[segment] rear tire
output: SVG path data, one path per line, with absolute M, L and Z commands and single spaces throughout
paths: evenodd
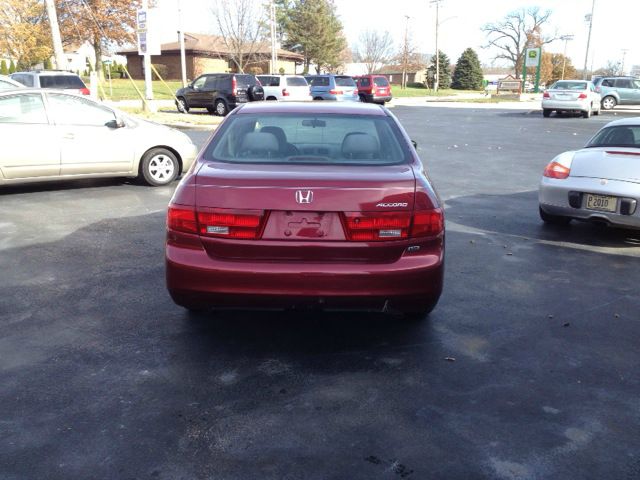
M 214 113 L 215 115 L 216 111 L 214 107 L 208 107 L 206 108 L 208 112 L 208 113 L 213 115 Z
M 221 116 L 226 116 L 228 112 L 228 108 L 224 100 L 220 99 L 217 99 L 214 105 L 214 110 L 216 115 Z
M 366 103 L 366 98 L 365 96 L 361 94 L 360 96 L 359 94 L 360 102 L 365 103 Z
M 550 214 L 543 211 L 541 207 L 539 207 L 539 213 L 540 217 L 544 223 L 553 225 L 564 226 L 568 225 L 571 221 L 571 218 L 567 217 Z
M 324 99 L 321 97 L 315 97 L 314 100 L 318 100 L 321 101 Z
M 601 100 L 601 107 L 605 110 L 610 110 L 614 108 L 617 104 L 617 103 L 616 99 L 612 96 L 607 96 Z
M 551 116 L 552 110 L 550 109 L 543 109 L 542 114 L 543 112 L 543 117 L 547 118 Z
M 583 118 L 585 118 L 587 119 L 591 117 L 592 112 L 592 108 L 590 105 L 589 108 L 587 111 L 583 111 L 582 114 Z
M 140 169 L 140 174 L 145 183 L 151 186 L 162 186 L 170 183 L 177 178 L 180 167 L 178 160 L 174 153 L 164 148 L 153 148 L 145 153 L 141 160 Z

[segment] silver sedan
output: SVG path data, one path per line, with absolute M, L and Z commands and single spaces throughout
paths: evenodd
M 626 228 L 640 228 L 640 209 L 637 205 L 640 201 L 640 116 L 611 122 L 597 132 L 582 150 L 564 152 L 552 160 L 545 168 L 539 189 L 539 213 L 544 222 L 555 224 L 567 224 L 573 219 Z
M 77 95 L 61 91 L 23 88 L 16 90 L 0 92 L 0 185 L 63 179 L 103 177 L 138 177 L 149 185 L 158 186 L 170 183 L 191 166 L 197 154 L 197 149 L 186 134 L 164 126 L 133 118 L 99 103 Z
M 549 117 L 554 110 L 557 113 L 570 112 L 581 113 L 583 117 L 588 118 L 593 114 L 597 116 L 600 112 L 601 99 L 592 82 L 583 80 L 559 80 L 544 92 L 541 105 L 544 117 Z

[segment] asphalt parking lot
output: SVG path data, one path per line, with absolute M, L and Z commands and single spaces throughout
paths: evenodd
M 377 314 L 298 312 L 227 312 L 193 317 L 172 303 L 163 285 L 164 210 L 174 187 L 148 188 L 121 179 L 0 188 L 0 479 L 420 479 L 640 479 L 640 233 L 573 223 L 569 228 L 551 228 L 540 223 L 537 210 L 537 185 L 544 165 L 559 152 L 581 146 L 602 125 L 615 117 L 611 112 L 587 119 L 568 117 L 543 119 L 539 111 L 476 108 L 397 107 L 393 110 L 409 131 L 447 208 L 447 270 L 443 297 L 429 319 L 414 324 Z M 199 144 L 206 139 L 206 131 L 189 132 Z

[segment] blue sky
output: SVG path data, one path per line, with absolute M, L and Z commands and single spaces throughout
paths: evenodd
M 485 23 L 499 20 L 508 12 L 516 9 L 534 6 L 552 10 L 548 31 L 574 35 L 574 40 L 568 43 L 567 54 L 579 69 L 584 63 L 588 27 L 583 17 L 591 11 L 592 0 L 442 0 L 440 11 L 440 47 L 454 62 L 466 47 L 472 47 L 477 51 L 483 64 L 491 64 L 494 52 L 481 47 L 487 43 L 481 28 Z M 356 42 L 361 31 L 367 28 L 383 31 L 388 29 L 399 47 L 403 37 L 405 14 L 410 16 L 409 24 L 413 42 L 419 51 L 430 53 L 435 50 L 435 9 L 430 7 L 429 0 L 334 0 L 351 46 Z M 588 63 L 596 68 L 605 65 L 608 60 L 622 60 L 624 49 L 628 49 L 625 60 L 625 66 L 640 65 L 640 51 L 639 32 L 640 0 L 596 0 L 591 45 Z M 184 30 L 200 33 L 214 33 L 214 23 L 211 12 L 212 0 L 180 0 L 182 5 Z M 163 40 L 170 41 L 175 38 L 177 6 L 178 0 L 158 0 L 158 6 L 162 13 L 163 31 Z M 549 51 L 562 53 L 565 43 L 559 41 L 547 47 Z M 262 5 L 263 0 L 254 0 Z

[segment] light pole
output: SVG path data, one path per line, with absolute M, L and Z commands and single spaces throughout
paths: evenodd
M 436 72 L 434 80 L 434 91 L 437 95 L 439 84 L 439 75 L 440 71 L 439 64 L 439 50 L 438 45 L 439 23 L 439 7 L 441 0 L 431 0 L 429 4 L 435 4 L 436 9 L 435 28 L 435 39 L 436 61 Z
M 565 41 L 564 51 L 563 56 L 563 63 L 562 70 L 561 79 L 564 80 L 565 71 L 566 63 L 567 48 L 567 44 L 569 40 L 573 40 L 574 36 L 575 35 L 569 34 L 568 35 L 564 35 L 560 37 L 560 39 Z
M 404 35 L 403 58 L 403 67 L 401 87 L 403 89 L 407 88 L 406 87 L 407 64 L 408 60 L 408 26 L 410 17 L 407 15 L 405 15 L 405 30 Z
M 583 79 L 587 81 L 587 67 L 590 42 L 592 30 L 594 10 L 595 8 L 595 0 L 592 0 L 592 6 L 591 13 L 585 16 L 585 20 L 589 22 L 589 26 L 587 42 L 585 55 L 585 59 L 583 73 Z
M 273 0 L 270 0 L 270 25 L 271 47 L 271 74 L 277 74 L 277 57 L 276 34 L 276 22 L 275 5 Z
M 187 83 L 186 66 L 186 59 L 185 46 L 184 33 L 182 25 L 182 21 L 181 0 L 177 0 L 178 13 L 179 39 L 180 48 L 181 68 L 182 84 L 185 88 Z
M 622 61 L 621 66 L 620 75 L 624 75 L 624 72 L 625 58 L 628 51 L 628 49 L 622 49 L 622 53 L 623 53 L 622 57 Z
M 45 0 L 46 7 L 49 20 L 56 65 L 56 69 L 66 69 L 64 53 L 61 38 L 55 5 L 53 0 Z

